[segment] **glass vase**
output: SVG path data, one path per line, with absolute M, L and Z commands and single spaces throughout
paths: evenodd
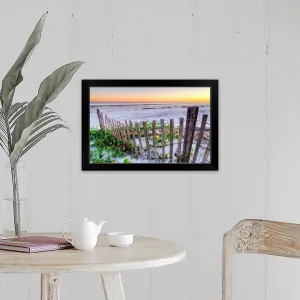
M 13 237 L 22 237 L 27 236 L 28 232 L 29 218 L 29 205 L 27 197 L 27 189 L 26 170 L 24 162 L 18 162 L 16 165 L 8 164 L 5 169 L 5 185 L 3 206 L 2 213 L 2 218 L 3 224 L 4 234 L 6 238 Z

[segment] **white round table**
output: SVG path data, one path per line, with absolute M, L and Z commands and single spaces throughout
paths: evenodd
M 35 253 L 31 254 L 0 250 L 0 272 L 18 273 L 22 272 L 29 273 L 41 273 L 41 285 L 42 289 L 41 296 L 41 300 L 54 300 L 59 298 L 59 284 L 62 273 L 83 271 L 84 272 L 99 272 L 101 275 L 105 296 L 107 300 L 121 300 L 125 299 L 121 276 L 121 272 L 125 271 L 152 268 L 177 263 L 185 258 L 186 252 L 184 248 L 172 242 L 153 238 L 139 237 L 135 237 L 133 245 L 126 248 L 119 248 L 109 246 L 106 235 L 99 235 L 97 247 L 90 251 L 80 251 L 73 249 L 54 251 Z M 48 236 L 58 236 L 58 234 L 42 234 Z

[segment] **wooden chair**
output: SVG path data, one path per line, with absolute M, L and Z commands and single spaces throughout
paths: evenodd
M 271 255 L 295 258 L 300 258 L 300 224 L 296 224 L 254 219 L 247 219 L 239 222 L 229 231 L 224 234 L 223 241 L 222 284 L 222 300 L 232 300 L 232 281 L 231 277 L 232 259 L 234 253 L 251 253 Z

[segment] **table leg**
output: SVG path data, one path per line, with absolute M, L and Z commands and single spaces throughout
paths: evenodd
M 105 274 L 101 274 L 104 292 L 106 300 L 125 300 L 124 290 L 120 273 L 103 273 Z
M 57 273 L 45 273 L 41 274 L 41 300 L 59 300 L 59 286 L 60 282 L 61 274 Z

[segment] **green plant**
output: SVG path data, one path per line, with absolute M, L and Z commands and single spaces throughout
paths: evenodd
M 129 159 L 129 158 L 125 158 L 123 162 L 125 164 L 129 164 L 133 162 Z
M 62 120 L 59 115 L 46 106 L 55 99 L 70 81 L 72 77 L 82 64 L 82 62 L 73 62 L 63 66 L 55 71 L 42 82 L 39 88 L 37 96 L 30 102 L 21 102 L 12 104 L 16 87 L 23 81 L 22 69 L 40 40 L 42 31 L 47 13 L 45 13 L 38 22 L 28 40 L 23 50 L 15 62 L 2 81 L 2 86 L 0 94 L 1 107 L 0 112 L 0 145 L 9 158 L 11 165 L 11 174 L 13 186 L 13 206 L 15 235 L 20 237 L 20 212 L 18 192 L 18 181 L 17 177 L 16 166 L 20 158 L 50 133 L 62 128 L 68 129 L 68 127 Z
M 90 151 L 90 156 L 93 152 L 95 147 L 96 147 L 99 154 L 104 156 L 107 157 L 101 161 L 97 162 L 98 163 L 110 163 L 115 162 L 114 158 L 121 158 L 125 156 L 125 152 L 129 150 L 127 145 L 123 142 L 114 137 L 109 130 L 107 130 L 91 128 L 90 131 L 90 140 L 92 143 L 91 145 L 92 147 Z M 95 160 L 94 163 L 96 163 Z

